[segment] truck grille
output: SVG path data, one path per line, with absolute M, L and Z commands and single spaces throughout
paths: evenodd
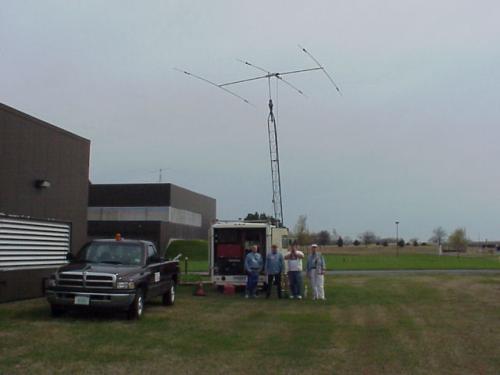
M 59 286 L 73 287 L 86 288 L 113 288 L 115 284 L 116 276 L 112 274 L 97 273 L 91 272 L 63 272 L 58 275 L 57 282 Z

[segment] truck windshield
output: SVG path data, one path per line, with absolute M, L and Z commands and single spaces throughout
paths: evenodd
M 141 265 L 143 262 L 143 249 L 141 245 L 137 244 L 128 244 L 116 242 L 103 243 L 93 242 L 81 250 L 77 257 L 77 260 L 82 261 L 96 263 L 121 264 L 126 265 Z

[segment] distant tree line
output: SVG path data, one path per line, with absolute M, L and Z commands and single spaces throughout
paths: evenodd
M 422 241 L 415 237 L 405 241 L 404 238 L 384 237 L 379 237 L 371 230 L 367 230 L 359 234 L 354 240 L 348 236 L 341 236 L 334 227 L 331 231 L 325 230 L 321 230 L 317 232 L 310 231 L 307 224 L 307 215 L 300 215 L 296 223 L 291 231 L 291 235 L 298 244 L 303 246 L 315 243 L 322 246 L 329 245 L 336 245 L 340 247 L 353 245 L 355 246 L 366 245 L 388 246 L 391 244 L 396 244 L 400 247 L 409 246 L 426 246 L 428 242 Z M 432 232 L 429 242 L 438 245 L 446 245 L 449 249 L 457 251 L 466 251 L 468 245 L 470 241 L 467 237 L 465 228 L 457 228 L 448 236 L 446 231 L 441 226 L 437 226 Z M 264 213 L 254 212 L 256 213 L 248 213 L 244 220 L 255 221 L 266 221 L 276 226 L 277 220 L 273 217 Z
M 260 213 L 256 211 L 255 213 L 248 213 L 244 219 L 246 221 L 262 221 L 271 223 L 272 225 L 276 225 L 278 222 L 278 220 L 271 216 L 264 213 Z

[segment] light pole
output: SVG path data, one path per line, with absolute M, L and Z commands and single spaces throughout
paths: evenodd
M 398 239 L 399 235 L 398 230 L 399 221 L 395 221 L 396 229 L 396 242 L 397 256 L 399 256 L 399 237 Z

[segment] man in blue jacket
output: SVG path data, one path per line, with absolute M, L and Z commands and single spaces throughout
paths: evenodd
M 258 279 L 260 271 L 262 270 L 263 262 L 262 256 L 258 252 L 258 247 L 255 245 L 253 245 L 250 253 L 248 253 L 245 259 L 244 268 L 247 275 L 247 281 L 245 298 L 256 298 L 256 291 L 258 283 Z
M 277 289 L 278 298 L 282 299 L 281 288 L 281 275 L 284 270 L 284 259 L 282 254 L 278 252 L 278 246 L 273 244 L 271 248 L 271 252 L 267 255 L 266 259 L 265 268 L 265 272 L 267 276 L 267 285 L 266 298 L 269 298 L 272 290 L 272 284 L 276 285 Z

